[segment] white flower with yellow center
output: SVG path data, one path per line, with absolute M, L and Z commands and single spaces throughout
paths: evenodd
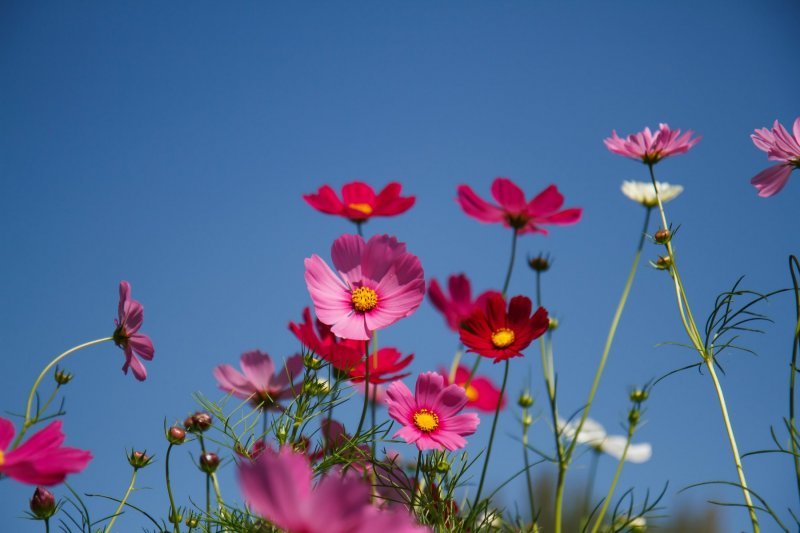
M 576 439 L 579 444 L 585 444 L 598 452 L 605 453 L 617 459 L 621 459 L 627 439 L 624 435 L 608 435 L 602 425 L 588 417 Z M 632 444 L 628 447 L 625 462 L 640 463 L 648 461 L 652 456 L 652 446 L 648 443 Z M 559 428 L 563 436 L 569 440 L 575 439 L 578 421 L 566 422 L 559 419 Z
M 623 194 L 632 200 L 641 204 L 646 207 L 651 208 L 658 205 L 655 191 L 651 182 L 628 181 L 624 181 L 621 188 Z M 682 185 L 673 185 L 666 182 L 656 182 L 658 190 L 662 203 L 668 202 L 672 200 L 682 193 L 683 189 Z

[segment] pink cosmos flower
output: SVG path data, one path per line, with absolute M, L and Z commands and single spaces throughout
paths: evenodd
M 353 382 L 364 382 L 367 370 L 367 365 L 369 365 L 369 382 L 372 384 L 384 383 L 401 379 L 408 376 L 411 373 L 394 374 L 406 368 L 413 360 L 415 354 L 410 354 L 404 358 L 402 353 L 394 348 L 388 347 L 379 349 L 377 353 L 371 353 L 366 360 L 359 360 L 348 374 Z
M 244 352 L 240 358 L 240 362 L 243 374 L 226 364 L 217 366 L 213 371 L 220 389 L 242 399 L 250 399 L 254 405 L 267 409 L 280 409 L 278 401 L 295 396 L 302 385 L 294 383 L 297 378 L 303 375 L 303 356 L 295 355 L 287 359 L 284 366 L 276 370 L 270 355 L 257 350 Z
M 400 197 L 402 187 L 399 183 L 391 182 L 376 195 L 372 187 L 363 182 L 355 181 L 342 186 L 342 200 L 339 199 L 333 189 L 326 185 L 321 187 L 316 194 L 308 194 L 303 196 L 304 200 L 313 208 L 323 213 L 340 216 L 357 223 L 362 223 L 373 217 L 380 216 L 395 216 L 403 213 L 412 207 L 415 202 L 415 196 Z
M 489 223 L 503 223 L 504 226 L 514 228 L 519 234 L 530 233 L 538 233 L 547 235 L 548 231 L 541 226 L 546 224 L 557 225 L 573 225 L 581 219 L 582 208 L 570 208 L 561 210 L 564 198 L 555 185 L 551 185 L 527 203 L 523 191 L 508 178 L 497 177 L 491 187 L 491 194 L 500 205 L 494 205 L 482 199 L 467 185 L 459 185 L 457 200 L 466 214 L 482 222 Z
M 459 365 L 456 371 L 454 383 L 464 389 L 468 399 L 467 406 L 484 412 L 495 413 L 499 401 L 501 409 L 505 407 L 507 399 L 505 394 L 501 395 L 501 391 L 489 378 L 477 375 L 469 379 L 470 374 L 470 370 L 467 366 Z M 440 372 L 445 379 L 445 384 L 449 384 L 449 379 L 448 375 L 444 369 L 440 369 Z
M 315 355 L 332 364 L 335 369 L 344 372 L 349 372 L 357 362 L 363 358 L 366 350 L 366 342 L 347 339 L 338 339 L 331 331 L 331 327 L 318 320 L 312 321 L 310 310 L 307 306 L 303 312 L 303 322 L 299 324 L 293 322 L 289 322 L 289 328 L 305 347 Z
M 406 245 L 387 235 L 374 236 L 366 244 L 361 237 L 353 235 L 342 235 L 332 244 L 331 257 L 342 281 L 318 255 L 305 259 L 305 280 L 319 320 L 331 326 L 334 334 L 345 339 L 368 340 L 372 331 L 382 329 L 411 314 L 419 307 L 425 292 L 424 274 L 419 259 L 406 251 Z
M 282 530 L 292 533 L 368 533 L 376 531 L 391 531 L 401 533 L 415 533 L 429 530 L 416 524 L 410 514 L 401 507 L 393 507 L 383 510 L 370 505 L 370 487 L 353 469 L 342 475 L 332 472 L 321 479 L 316 486 L 312 485 L 313 473 L 307 457 L 284 446 L 278 453 L 267 449 L 255 462 L 241 462 L 238 469 L 239 484 L 245 500 L 254 511 Z
M 55 485 L 63 482 L 67 474 L 81 472 L 93 457 L 89 451 L 68 447 L 62 447 L 65 437 L 61 429 L 63 423 L 59 420 L 54 421 L 36 433 L 15 449 L 7 450 L 15 434 L 14 426 L 10 420 L 0 417 L 0 474 L 13 478 L 21 482 L 36 485 Z
M 121 281 L 119 287 L 120 298 L 118 308 L 118 317 L 115 321 L 116 328 L 113 335 L 113 339 L 116 345 L 123 349 L 125 354 L 125 363 L 121 369 L 126 375 L 130 367 L 136 379 L 142 381 L 146 379 L 147 373 L 144 366 L 137 356 L 149 361 L 153 359 L 154 353 L 153 343 L 149 337 L 138 332 L 143 322 L 143 306 L 137 301 L 130 298 L 131 288 L 127 281 Z
M 762 197 L 769 197 L 775 195 L 785 186 L 792 171 L 800 167 L 800 116 L 794 120 L 792 136 L 776 119 L 770 132 L 767 128 L 757 129 L 751 137 L 756 147 L 768 154 L 768 160 L 781 162 L 764 170 L 751 179 L 751 184 L 755 186 L 758 191 L 758 195 Z
M 429 449 L 453 451 L 465 447 L 468 442 L 462 437 L 471 435 L 476 431 L 479 421 L 477 414 L 473 413 L 458 414 L 466 404 L 468 400 L 465 390 L 457 385 L 445 385 L 445 377 L 435 372 L 427 372 L 419 375 L 416 385 L 416 392 L 413 396 L 405 384 L 399 381 L 392 383 L 387 390 L 389 415 L 403 426 L 393 436 L 402 438 L 408 443 L 415 443 L 420 451 Z
M 428 291 L 428 296 L 433 306 L 443 314 L 450 329 L 458 333 L 461 323 L 468 318 L 476 308 L 484 306 L 487 298 L 497 291 L 487 291 L 481 294 L 476 300 L 472 299 L 470 281 L 464 273 L 457 275 L 451 275 L 448 279 L 448 286 L 449 298 L 443 291 L 436 279 L 431 279 Z
M 667 124 L 660 123 L 658 130 L 653 134 L 647 126 L 643 131 L 630 135 L 624 139 L 619 137 L 614 129 L 612 132 L 612 136 L 604 140 L 604 144 L 613 153 L 641 161 L 646 164 L 654 164 L 666 157 L 685 153 L 699 141 L 701 137 L 692 138 L 693 131 L 689 130 L 681 136 L 681 130 L 671 130 Z

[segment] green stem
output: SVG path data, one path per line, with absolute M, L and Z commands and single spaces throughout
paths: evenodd
M 414 481 L 411 492 L 411 496 L 409 506 L 412 512 L 414 512 L 414 504 L 415 498 L 419 483 L 419 479 L 420 469 L 422 461 L 422 450 L 419 450 L 418 455 L 416 466 L 415 470 Z
M 536 515 L 535 510 L 535 504 L 533 487 L 530 469 L 531 468 L 529 456 L 528 443 L 528 425 L 527 423 L 529 414 L 527 406 L 522 409 L 522 426 L 523 430 L 522 441 L 526 483 L 528 495 L 531 519 L 532 524 L 535 520 Z
M 126 503 L 128 498 L 134 487 L 135 482 L 138 470 L 137 468 L 134 468 L 131 480 L 126 492 L 123 498 L 120 502 L 109 524 L 105 529 L 105 533 L 109 533 L 110 532 L 118 517 L 121 513 Z
M 170 443 L 166 452 L 165 465 L 165 472 L 166 486 L 170 503 L 170 522 L 174 524 L 174 529 L 175 533 L 180 533 L 180 520 L 178 520 L 178 513 L 175 504 L 171 486 L 169 465 L 171 449 L 173 448 L 174 444 Z
M 214 489 L 215 495 L 217 502 L 218 508 L 221 512 L 224 507 L 224 502 L 222 498 L 221 493 L 219 486 L 217 477 L 215 473 L 211 473 L 210 476 Z
M 463 352 L 463 344 L 459 343 L 459 345 L 455 353 L 453 361 L 451 365 L 449 377 L 449 383 L 455 383 L 456 375 L 458 367 L 460 363 Z
M 502 293 L 505 298 L 509 286 L 514 264 L 517 243 L 518 231 L 514 229 L 512 239 L 511 253 L 503 288 Z
M 473 505 L 473 509 L 477 508 L 478 503 L 479 503 L 487 471 L 493 445 L 497 423 L 499 418 L 499 413 L 501 409 L 502 402 L 498 401 L 491 429 L 490 436 L 481 476 L 476 495 Z M 509 370 L 509 361 L 507 358 L 504 362 L 504 373 L 500 393 L 500 398 L 503 398 L 505 392 Z
M 790 374 L 789 401 L 789 420 L 790 440 L 795 469 L 798 492 L 800 496 L 800 455 L 798 455 L 798 446 L 797 442 L 798 434 L 795 422 L 795 398 L 798 350 L 800 347 L 800 284 L 798 281 L 795 270 L 800 271 L 800 264 L 795 256 L 791 255 L 789 259 L 790 272 L 792 277 L 794 291 L 797 322 L 793 338 Z
M 635 428 L 635 424 L 630 424 L 628 430 L 627 439 L 613 479 L 593 527 L 590 533 L 597 533 L 602 523 L 613 496 L 617 484 L 624 465 L 634 432 Z
M 49 518 L 45 518 L 44 520 L 45 524 L 45 533 L 49 533 L 50 530 L 49 525 Z
M 598 465 L 601 452 L 596 449 L 592 451 L 592 456 L 590 464 L 589 475 L 585 495 L 585 504 L 587 509 L 591 509 L 591 504 Z
M 49 371 L 54 366 L 60 361 L 70 355 L 84 348 L 104 342 L 113 340 L 113 337 L 107 337 L 85 343 L 72 348 L 61 354 L 51 361 L 38 376 L 29 394 L 26 407 L 25 418 L 20 431 L 10 449 L 14 449 L 21 441 L 28 428 L 35 422 L 31 418 L 31 410 L 34 397 L 39 385 L 44 377 Z
M 353 440 L 356 440 L 361 434 L 366 417 L 369 401 L 369 379 L 370 375 L 369 352 L 369 344 L 365 343 L 366 352 L 365 355 L 365 365 L 364 388 L 364 400 L 361 414 L 357 430 Z M 373 343 L 377 345 L 377 338 L 375 332 L 373 332 Z M 377 349 L 376 351 L 376 358 L 377 356 Z

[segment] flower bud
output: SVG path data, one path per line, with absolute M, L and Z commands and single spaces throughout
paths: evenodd
M 169 513 L 168 519 L 170 523 L 174 524 L 178 524 L 183 521 L 183 517 L 181 514 L 179 509 L 175 509 L 174 511 L 171 509 Z M 188 518 L 187 520 L 187 526 L 188 524 Z
M 323 396 L 330 391 L 330 387 L 326 379 L 318 378 L 315 380 L 308 380 L 303 383 L 303 392 L 310 395 L 315 395 Z
M 61 369 L 60 370 L 57 365 L 54 374 L 54 379 L 58 385 L 65 385 L 73 379 L 74 375 Z
M 195 528 L 199 526 L 199 518 L 191 512 L 188 517 L 186 519 L 185 524 L 190 528 Z
M 185 430 L 177 426 L 173 426 L 168 429 L 167 434 L 167 439 L 171 444 L 178 445 L 182 444 L 185 440 L 186 434 Z
M 520 396 L 518 400 L 518 405 L 523 408 L 527 408 L 532 406 L 534 402 L 533 397 L 528 393 L 530 392 L 524 391 Z
M 219 465 L 220 461 L 218 455 L 212 452 L 206 452 L 200 455 L 200 469 L 204 472 L 210 474 L 215 472 Z
M 204 432 L 210 428 L 212 424 L 212 416 L 206 412 L 197 412 L 184 420 L 184 426 L 187 431 L 196 432 Z
M 545 256 L 540 253 L 538 256 L 531 258 L 529 256 L 528 261 L 529 267 L 533 270 L 537 272 L 544 272 L 550 269 L 551 263 L 549 256 Z
M 671 266 L 671 259 L 667 256 L 659 256 L 655 263 L 651 262 L 651 265 L 660 270 L 668 270 Z
M 321 360 L 314 357 L 310 354 L 306 354 L 303 359 L 304 361 L 304 365 L 309 369 L 313 370 L 317 370 L 321 368 L 323 364 Z
M 659 229 L 654 235 L 653 240 L 658 244 L 664 244 L 668 243 L 671 239 L 671 232 L 666 229 Z
M 549 317 L 548 320 L 549 321 L 548 325 L 548 329 L 549 331 L 553 331 L 557 329 L 559 327 L 559 323 L 558 319 L 553 317 Z
M 134 469 L 138 469 L 143 468 L 149 465 L 153 460 L 151 456 L 146 455 L 146 453 L 141 451 L 132 451 L 127 458 L 129 463 Z
M 436 467 L 435 467 L 437 472 L 440 473 L 444 474 L 448 472 L 450 468 L 450 464 L 444 457 L 437 462 Z
M 54 515 L 57 509 L 57 507 L 54 495 L 48 490 L 42 487 L 37 487 L 29 503 L 31 512 L 39 519 L 47 519 Z
M 640 411 L 636 409 L 634 409 L 629 412 L 628 420 L 631 426 L 636 426 L 638 423 L 640 419 Z
M 525 428 L 531 426 L 533 422 L 533 418 L 531 414 L 529 413 L 525 413 L 522 418 L 522 423 Z
M 631 401 L 635 403 L 640 404 L 647 400 L 650 394 L 645 390 L 641 389 L 636 389 L 630 393 L 629 397 Z

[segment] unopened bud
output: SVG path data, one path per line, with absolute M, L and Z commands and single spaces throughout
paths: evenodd
M 325 395 L 330 391 L 330 387 L 326 379 L 319 378 L 318 379 L 305 381 L 303 384 L 303 392 L 310 395 L 321 396 Z
M 629 412 L 628 420 L 631 426 L 636 426 L 638 423 L 640 419 L 640 413 L 638 410 L 634 409 Z
M 48 519 L 55 514 L 57 507 L 54 495 L 48 490 L 42 487 L 37 487 L 29 503 L 31 512 L 39 519 Z
M 660 229 L 655 233 L 653 237 L 654 241 L 658 244 L 665 244 L 671 240 L 671 232 L 666 229 Z
M 57 366 L 54 373 L 54 379 L 58 385 L 65 385 L 73 379 L 74 375 L 61 369 Z
M 310 354 L 306 354 L 304 357 L 304 365 L 309 369 L 313 370 L 317 370 L 321 368 L 323 363 L 321 360 L 314 357 Z
M 448 472 L 450 468 L 450 464 L 449 463 L 446 459 L 443 458 L 437 462 L 436 467 L 436 471 L 443 474 Z
M 531 426 L 533 422 L 533 418 L 531 414 L 529 413 L 525 413 L 522 418 L 522 422 L 523 426 L 527 428 L 527 427 Z
M 520 395 L 518 401 L 518 405 L 523 408 L 527 408 L 532 406 L 534 402 L 533 397 L 526 391 Z
M 173 524 L 178 524 L 183 520 L 183 516 L 181 514 L 179 509 L 175 509 L 174 512 L 170 510 L 168 518 L 169 522 Z M 188 518 L 187 520 L 187 526 L 188 524 Z
M 197 412 L 184 420 L 184 426 L 187 431 L 198 432 L 204 432 L 210 428 L 213 420 L 210 414 L 206 412 Z
M 645 390 L 640 389 L 636 389 L 630 393 L 629 397 L 631 401 L 638 404 L 642 403 L 648 399 L 649 393 Z
M 671 259 L 667 256 L 659 256 L 655 263 L 651 262 L 651 263 L 656 269 L 663 270 L 668 270 L 671 266 Z
M 559 323 L 558 319 L 553 317 L 549 317 L 548 320 L 549 321 L 548 325 L 548 329 L 549 331 L 553 331 L 557 329 L 559 327 Z
M 152 457 L 141 451 L 132 451 L 128 456 L 128 462 L 134 469 L 138 469 L 143 468 L 147 466 L 153 461 Z
M 528 261 L 529 267 L 533 270 L 537 272 L 544 272 L 550 269 L 551 263 L 549 256 L 545 256 L 540 253 L 538 256 L 531 258 L 529 256 Z
M 191 528 L 195 528 L 199 526 L 199 518 L 195 515 L 190 513 L 190 515 L 186 518 L 186 522 L 187 527 Z
M 218 455 L 212 452 L 206 452 L 200 455 L 200 469 L 204 472 L 209 474 L 214 473 L 219 465 L 220 461 Z
M 175 426 L 173 426 L 168 429 L 167 434 L 167 439 L 171 444 L 178 445 L 182 444 L 184 442 L 186 435 L 186 431 L 182 428 Z

